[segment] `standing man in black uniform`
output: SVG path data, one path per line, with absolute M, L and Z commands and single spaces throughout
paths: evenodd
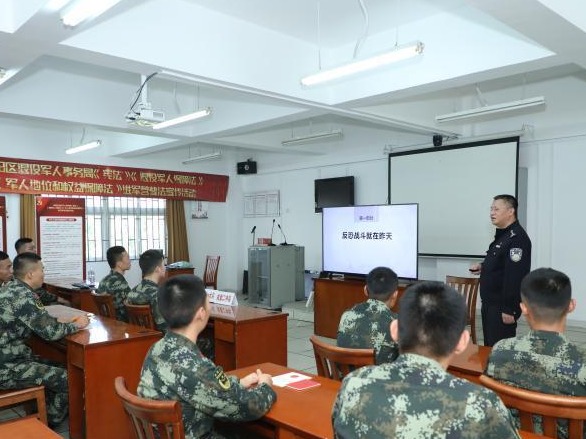
M 525 275 L 529 273 L 531 261 L 531 242 L 527 234 L 517 220 L 517 213 L 518 203 L 515 197 L 510 195 L 498 195 L 494 197 L 490 212 L 491 222 L 496 228 L 494 241 L 490 245 L 483 263 L 474 265 L 470 268 L 471 272 L 480 274 L 480 293 L 482 304 L 481 308 L 484 345 L 492 346 L 501 339 L 516 337 L 517 319 L 521 316 L 520 303 L 520 288 L 521 282 Z

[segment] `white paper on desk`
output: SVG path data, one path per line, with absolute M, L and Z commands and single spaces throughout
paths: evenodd
M 274 386 L 280 387 L 284 387 L 289 384 L 305 380 L 311 379 L 311 377 L 306 375 L 301 374 L 296 372 L 290 372 L 284 374 L 272 377 L 272 381 Z
M 53 305 L 45 306 L 44 308 L 52 317 L 59 318 L 66 320 L 70 320 L 76 317 L 89 315 L 86 311 L 57 304 L 58 305 Z

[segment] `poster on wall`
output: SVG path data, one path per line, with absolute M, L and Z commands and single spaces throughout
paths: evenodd
M 7 238 L 6 237 L 6 200 L 5 196 L 0 196 L 0 249 L 6 253 L 6 242 Z
M 85 198 L 66 198 L 36 197 L 36 203 L 38 251 L 43 260 L 46 278 L 74 278 L 78 281 L 85 279 Z

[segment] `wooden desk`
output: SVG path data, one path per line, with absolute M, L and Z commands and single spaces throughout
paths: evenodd
M 465 351 L 453 358 L 448 367 L 448 371 L 454 375 L 468 380 L 480 385 L 479 376 L 484 373 L 487 365 L 489 355 L 492 347 L 475 345 L 470 342 Z
M 98 310 L 91 295 L 91 289 L 81 289 L 73 286 L 72 283 L 82 283 L 82 280 L 75 278 L 69 278 L 65 277 L 61 278 L 45 279 L 45 286 L 48 292 L 52 293 L 69 301 L 72 307 L 86 311 L 91 313 L 98 314 Z
M 302 372 L 301 373 L 312 376 L 313 380 L 320 382 L 321 386 L 303 391 L 297 391 L 287 388 L 273 387 L 278 396 L 274 405 L 264 417 L 255 422 L 238 424 L 237 431 L 248 431 L 260 437 L 283 438 L 333 438 L 333 428 L 331 420 L 331 416 L 333 405 L 342 382 L 340 382 Z M 243 377 L 259 368 L 263 371 L 274 376 L 293 371 L 288 368 L 269 363 L 265 363 L 228 372 L 239 377 Z M 521 439 L 542 439 L 546 437 L 529 432 L 519 431 Z
M 26 418 L 22 419 L 12 420 L 0 424 L 0 438 L 13 439 L 62 439 L 62 437 L 36 418 Z
M 91 318 L 89 327 L 65 338 L 66 346 L 62 342 L 48 342 L 34 336 L 31 342 L 33 351 L 40 356 L 67 363 L 69 391 L 69 426 L 71 439 L 101 439 L 105 438 L 134 439 L 134 434 L 121 404 L 114 390 L 114 377 L 124 376 L 129 389 L 135 390 L 138 384 L 142 363 L 149 348 L 163 335 L 159 332 L 99 316 L 95 316 Z
M 188 268 L 171 268 L 167 267 L 166 270 L 166 278 L 168 278 L 179 275 L 185 274 L 189 274 L 193 275 L 194 273 L 194 267 Z
M 287 365 L 287 318 L 288 314 L 269 310 L 244 306 L 231 307 L 212 304 L 212 309 L 209 332 L 213 331 L 213 338 L 215 342 L 215 363 L 227 370 L 265 362 Z M 72 283 L 80 281 L 74 278 L 63 278 L 46 280 L 46 285 L 51 292 L 70 301 L 74 307 L 91 313 L 99 314 L 89 290 L 81 290 L 73 287 Z
M 322 384 L 318 387 L 302 391 L 285 388 L 273 387 L 278 396 L 274 405 L 262 419 L 253 423 L 238 424 L 238 429 L 244 429 L 255 433 L 277 438 L 292 438 L 298 436 L 306 438 L 333 438 L 333 429 L 331 421 L 332 408 L 341 383 L 324 377 L 312 376 L 312 379 Z M 292 369 L 274 364 L 266 363 L 236 370 L 228 373 L 242 377 L 259 369 L 274 376 L 292 371 Z M 299 372 L 307 375 L 311 375 L 305 372 Z
M 363 302 L 367 299 L 364 292 L 365 279 L 339 279 L 317 278 L 314 281 L 314 331 L 316 335 L 332 338 L 336 339 L 339 323 L 343 312 L 358 303 Z M 392 311 L 398 312 L 398 302 L 408 284 L 400 284 L 399 288 L 397 301 Z
M 287 318 L 288 314 L 279 312 L 245 306 L 227 306 L 212 304 L 211 323 L 215 345 L 215 362 L 226 370 L 230 370 L 265 362 L 270 362 L 286 366 L 287 362 Z

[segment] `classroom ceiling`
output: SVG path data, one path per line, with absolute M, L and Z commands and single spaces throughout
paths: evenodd
M 436 124 L 435 115 L 540 95 L 538 84 L 578 80 L 585 89 L 586 6 L 579 0 L 394 0 L 122 0 L 102 15 L 73 28 L 65 28 L 60 21 L 61 12 L 78 0 L 1 0 L 0 5 L 0 65 L 10 78 L 0 85 L 0 129 L 16 148 L 20 138 L 45 138 L 49 133 L 62 135 L 63 142 L 46 146 L 59 151 L 93 137 L 103 140 L 102 154 L 115 157 L 135 157 L 160 151 L 183 149 L 188 156 L 213 151 L 234 151 L 242 157 L 259 152 L 306 156 L 332 154 L 367 142 L 383 146 L 430 143 L 433 133 L 451 137 L 482 131 L 482 121 Z M 299 78 L 319 70 L 369 56 L 415 40 L 426 45 L 422 56 L 327 85 L 302 87 Z M 127 124 L 125 117 L 135 99 L 147 101 L 169 119 L 207 106 L 213 109 L 212 117 L 160 130 Z M 341 130 L 344 138 L 297 146 L 281 146 L 284 139 L 331 130 Z M 145 77 L 154 73 L 140 96 L 136 94 Z M 550 111 L 548 107 L 529 109 L 526 113 Z

